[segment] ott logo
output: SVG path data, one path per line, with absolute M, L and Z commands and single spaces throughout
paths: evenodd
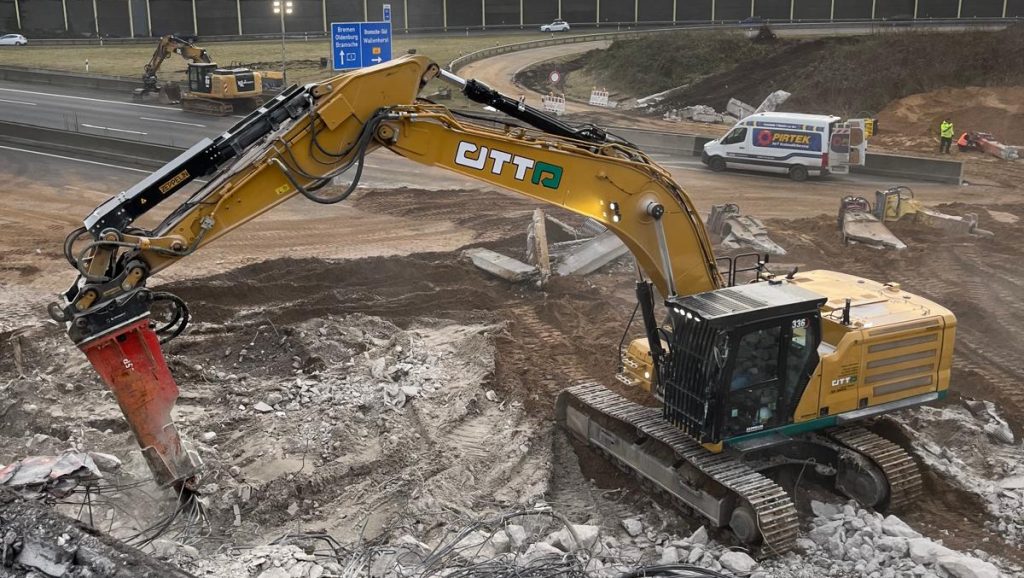
M 563 173 L 563 167 L 517 155 L 496 149 L 491 149 L 466 141 L 460 141 L 456 154 L 455 163 L 459 165 L 483 171 L 490 160 L 489 171 L 495 175 L 499 175 L 506 171 L 512 171 L 513 178 L 519 181 L 525 181 L 529 170 L 531 183 L 551 189 L 558 189 Z

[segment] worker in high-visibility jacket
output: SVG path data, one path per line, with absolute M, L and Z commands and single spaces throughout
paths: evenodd
M 954 125 L 948 118 L 943 120 L 940 126 L 940 153 L 949 154 L 954 134 Z

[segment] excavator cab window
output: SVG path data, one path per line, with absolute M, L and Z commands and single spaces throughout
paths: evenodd
M 188 83 L 190 92 L 209 94 L 212 90 L 211 85 L 210 76 L 216 67 L 216 64 L 202 63 L 189 63 L 188 68 Z
M 725 406 L 724 437 L 728 438 L 782 426 L 792 422 L 793 411 L 817 362 L 816 347 L 810 347 L 816 338 L 817 324 L 813 315 L 772 321 L 772 325 L 762 325 L 755 328 L 737 329 L 735 334 L 740 335 L 733 357 L 732 371 L 729 375 L 729 392 Z
M 820 314 L 818 310 L 825 300 L 794 285 L 763 282 L 723 289 L 667 300 L 672 328 L 667 357 L 659 366 L 659 381 L 664 390 L 664 412 L 667 419 L 703 443 L 718 443 L 730 438 L 776 428 L 792 422 L 795 408 L 818 362 Z

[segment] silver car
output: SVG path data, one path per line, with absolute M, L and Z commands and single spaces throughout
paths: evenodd
M 24 46 L 28 43 L 27 38 L 20 34 L 8 34 L 6 35 L 0 36 L 0 45 Z
M 540 27 L 540 31 L 545 32 L 549 32 L 570 31 L 570 26 L 565 20 L 558 19 L 549 24 L 545 24 Z

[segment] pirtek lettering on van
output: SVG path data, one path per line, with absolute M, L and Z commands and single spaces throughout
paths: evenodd
M 807 132 L 775 130 L 762 128 L 754 129 L 753 144 L 758 147 L 793 149 L 800 150 L 820 151 L 821 134 Z
M 809 146 L 810 142 L 810 135 L 778 133 L 774 133 L 772 138 L 773 142 L 782 143 L 804 144 Z
M 530 183 L 555 190 L 559 187 L 563 172 L 563 167 L 517 155 L 496 149 L 489 149 L 485 146 L 479 146 L 469 141 L 461 141 L 458 146 L 455 158 L 456 164 L 482 171 L 486 170 L 486 166 L 490 160 L 489 171 L 496 176 L 511 170 L 513 178 L 519 181 L 525 181 L 528 170 L 530 173 Z

